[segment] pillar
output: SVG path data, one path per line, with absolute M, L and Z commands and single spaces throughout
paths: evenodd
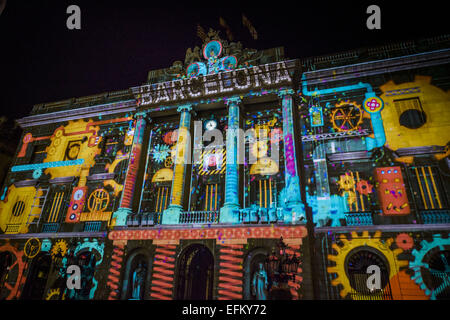
M 220 210 L 220 223 L 234 223 L 238 222 L 239 210 L 239 175 L 238 152 L 238 141 L 239 119 L 239 105 L 241 101 L 238 97 L 234 97 L 227 100 L 226 102 L 228 106 L 228 127 L 226 139 L 226 165 L 225 188 L 225 200 L 224 205 Z
M 163 213 L 162 220 L 162 224 L 178 224 L 180 215 L 183 209 L 183 202 L 185 191 L 186 167 L 190 157 L 191 140 L 190 135 L 191 116 L 192 106 L 190 105 L 181 105 L 177 110 L 180 114 L 180 122 L 178 130 L 178 135 L 177 139 L 174 163 L 174 173 L 171 190 L 170 203 L 167 209 Z
M 133 197 L 135 189 L 137 175 L 141 158 L 143 140 L 146 124 L 145 113 L 137 113 L 135 116 L 137 120 L 136 123 L 132 147 L 130 155 L 123 189 L 119 208 L 113 215 L 113 226 L 125 226 L 127 217 L 132 211 Z
M 282 106 L 283 126 L 284 152 L 285 178 L 285 187 L 282 193 L 282 204 L 285 223 L 306 223 L 305 210 L 304 206 L 301 200 L 300 177 L 299 178 L 297 153 L 295 139 L 301 139 L 301 135 L 296 135 L 294 131 L 294 119 L 293 114 L 294 110 L 293 103 L 293 97 L 294 91 L 291 89 L 279 92 L 279 96 L 281 99 Z

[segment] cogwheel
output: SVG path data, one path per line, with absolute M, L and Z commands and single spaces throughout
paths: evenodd
M 51 250 L 51 255 L 53 259 L 58 255 L 62 257 L 67 253 L 68 247 L 67 242 L 64 240 L 60 240 L 56 242 Z
M 354 102 L 345 101 L 340 103 L 336 105 L 336 107 L 332 113 L 331 120 L 334 129 L 339 132 L 345 132 L 349 131 L 356 130 L 363 120 L 363 113 L 361 109 L 361 106 Z
M 401 233 L 397 235 L 396 239 L 396 243 L 398 247 L 406 251 L 412 249 L 414 245 L 414 242 L 411 236 L 406 233 Z
M 430 250 L 437 248 L 441 251 L 443 251 L 450 246 L 450 238 L 445 239 L 438 235 L 433 235 L 433 241 L 429 242 L 423 239 L 421 243 L 420 242 L 421 248 L 420 250 L 414 249 L 411 254 L 415 257 L 414 261 L 410 262 L 409 267 L 414 271 L 414 275 L 410 278 L 415 281 L 415 283 L 419 285 L 422 290 L 429 296 L 431 300 L 435 300 L 438 294 L 443 291 L 434 290 L 428 287 L 425 283 L 423 279 L 422 272 L 422 268 L 426 269 L 430 269 L 428 262 L 424 261 L 425 257 Z
M 58 288 L 56 289 L 50 289 L 49 292 L 46 297 L 45 300 L 59 300 L 60 293 L 60 289 Z
M 348 240 L 344 234 L 340 235 L 340 240 L 343 244 L 343 246 L 339 246 L 335 243 L 332 244 L 332 248 L 338 253 L 336 255 L 328 254 L 328 260 L 335 262 L 335 266 L 328 267 L 326 272 L 335 274 L 338 276 L 330 282 L 334 286 L 343 285 L 339 295 L 344 299 L 352 290 L 350 280 L 347 275 L 346 268 L 346 257 L 354 248 L 359 248 L 363 249 L 369 247 L 376 250 L 382 254 L 388 263 L 389 267 L 389 280 L 399 272 L 400 267 L 407 266 L 409 262 L 398 260 L 398 256 L 404 251 L 401 249 L 390 249 L 391 244 L 395 241 L 391 238 L 384 241 L 380 240 L 381 232 L 377 231 L 371 238 L 368 231 L 363 231 L 361 238 L 357 232 L 351 232 L 352 239 Z M 363 299 L 368 298 L 361 294 L 359 297 Z

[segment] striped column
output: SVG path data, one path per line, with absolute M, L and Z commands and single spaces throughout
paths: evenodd
M 220 259 L 219 282 L 218 299 L 222 300 L 243 299 L 243 245 L 232 245 L 234 244 L 227 245 L 223 244 L 220 249 Z
M 285 90 L 278 93 L 281 98 L 283 121 L 284 154 L 285 163 L 285 186 L 283 194 L 284 220 L 285 223 L 296 223 L 300 221 L 306 222 L 304 206 L 301 200 L 301 194 L 299 172 L 298 172 L 295 139 L 301 139 L 300 135 L 297 136 L 294 131 L 294 125 L 293 114 L 294 110 L 293 105 L 293 90 Z
M 107 285 L 111 290 L 109 295 L 108 300 L 117 300 L 118 298 L 119 287 L 120 277 L 120 272 L 122 268 L 124 249 L 124 244 L 115 244 L 113 250 L 109 271 L 109 274 L 107 280 Z
M 145 132 L 146 122 L 144 118 L 145 114 L 138 113 L 137 115 L 137 120 L 133 140 L 132 150 L 131 151 L 126 175 L 119 208 L 113 215 L 113 220 L 116 222 L 112 225 L 119 226 L 125 226 L 127 216 L 132 212 L 133 198 L 138 170 L 142 151 L 143 137 Z
M 288 281 L 288 285 L 290 289 L 290 292 L 293 298 L 293 300 L 297 300 L 299 299 L 298 290 L 300 287 L 303 280 L 302 275 L 302 269 L 300 264 L 299 264 L 294 281 L 290 280 Z M 300 257 L 300 246 L 298 245 L 290 245 L 286 248 L 286 252 L 289 256 L 290 255 L 296 254 L 299 259 Z
M 224 205 L 221 209 L 220 214 L 220 223 L 229 223 L 238 222 L 239 198 L 239 175 L 238 152 L 238 141 L 239 119 L 239 105 L 241 101 L 239 98 L 234 97 L 227 100 L 226 102 L 228 106 L 228 126 L 226 140 L 226 150 L 227 154 L 226 163 L 225 188 L 225 200 Z
M 162 224 L 178 224 L 180 214 L 183 209 L 183 202 L 185 190 L 186 166 L 190 161 L 190 132 L 192 105 L 184 105 L 179 107 L 176 111 L 180 112 L 180 124 L 178 129 L 178 133 L 175 153 L 174 166 L 174 174 L 171 191 L 170 202 L 168 208 L 164 211 L 162 219 Z
M 153 265 L 153 273 L 151 285 L 151 291 L 150 296 L 158 300 L 172 300 L 174 283 L 175 255 L 176 245 L 161 245 L 156 248 L 155 253 L 155 259 Z

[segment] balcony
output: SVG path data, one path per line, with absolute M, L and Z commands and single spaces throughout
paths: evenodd
M 103 221 L 88 221 L 90 222 L 85 222 L 83 231 L 86 232 L 97 232 L 101 230 L 102 222 Z
M 445 224 L 450 223 L 450 209 L 435 209 L 433 210 L 421 210 L 419 213 L 421 219 L 424 225 L 425 224 Z
M 58 223 L 45 223 L 42 225 L 42 229 L 41 232 L 44 233 L 55 233 L 59 231 L 60 224 Z
M 191 223 L 196 224 L 207 223 L 212 224 L 219 223 L 219 211 L 185 211 L 180 214 L 179 224 L 189 224 Z
M 345 213 L 345 217 L 346 225 L 349 226 L 356 226 L 373 225 L 372 211 L 362 211 L 360 212 L 347 212 Z
M 267 224 L 273 223 L 277 223 L 278 221 L 282 221 L 281 213 L 281 209 L 271 208 L 270 209 L 253 206 L 254 207 L 246 208 L 239 210 L 239 223 Z

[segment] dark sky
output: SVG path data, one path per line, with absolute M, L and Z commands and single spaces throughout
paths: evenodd
M 19 118 L 27 115 L 35 104 L 123 89 L 143 83 L 149 70 L 168 67 L 176 60 L 184 60 L 186 48 L 201 45 L 201 41 L 196 35 L 196 26 L 199 22 L 207 31 L 209 27 L 219 29 L 219 17 L 223 17 L 231 28 L 236 40 L 241 40 L 245 47 L 261 49 L 284 45 L 287 58 L 298 58 L 337 52 L 362 47 L 449 33 L 449 22 L 442 1 L 357 1 L 305 1 L 299 0 L 290 2 L 272 1 L 245 2 L 211 1 L 203 3 L 158 1 L 118 1 L 8 0 L 0 19 L 0 114 L 13 118 Z M 382 30 L 367 30 L 366 25 L 366 8 L 372 3 L 381 7 Z M 81 7 L 81 30 L 67 30 L 66 25 L 66 9 L 72 3 Z M 259 39 L 255 42 L 242 25 L 241 16 L 244 12 L 258 32 Z M 220 33 L 225 39 L 225 31 Z

